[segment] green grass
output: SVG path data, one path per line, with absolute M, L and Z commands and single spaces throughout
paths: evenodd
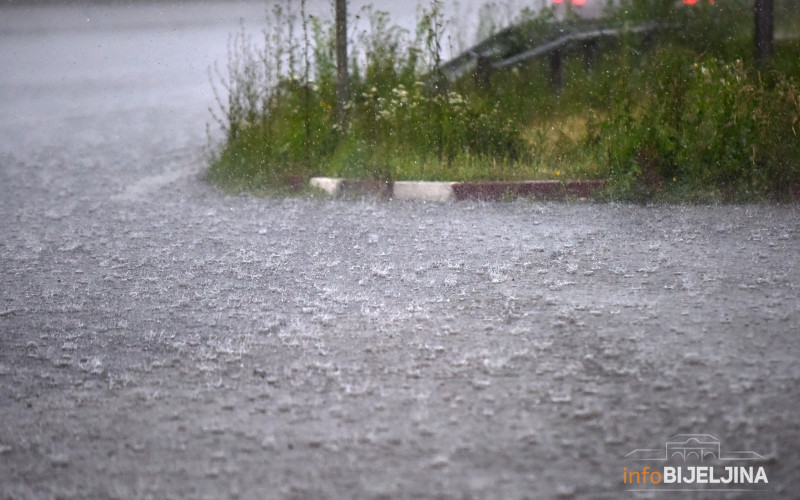
M 331 26 L 311 18 L 294 30 L 293 40 L 278 32 L 265 33 L 263 47 L 256 47 L 243 32 L 232 41 L 227 75 L 216 73 L 230 97 L 219 105 L 225 140 L 213 153 L 207 179 L 228 190 L 275 193 L 299 177 L 318 175 L 389 180 L 455 180 L 609 179 L 608 198 L 631 200 L 733 201 L 790 198 L 800 185 L 800 40 L 778 41 L 772 69 L 756 70 L 750 38 L 751 10 L 744 1 L 731 0 L 723 5 L 674 8 L 672 1 L 636 1 L 608 21 L 623 27 L 655 15 L 685 29 L 665 31 L 653 41 L 632 35 L 603 42 L 598 60 L 588 70 L 579 51 L 564 61 L 564 88 L 556 95 L 549 82 L 547 60 L 535 60 L 523 67 L 495 74 L 488 89 L 478 88 L 470 77 L 446 86 L 436 79 L 438 31 L 432 27 L 442 22 L 436 1 L 422 18 L 415 37 L 391 26 L 384 15 L 372 14 L 373 31 L 352 43 L 351 97 L 345 130 L 338 128 L 335 110 L 335 74 Z M 275 10 L 273 26 L 290 24 L 291 12 Z M 541 30 L 544 17 L 535 20 L 527 13 L 527 24 Z

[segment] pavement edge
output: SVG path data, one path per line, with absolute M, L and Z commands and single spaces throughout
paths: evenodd
M 515 182 L 497 181 L 475 182 L 409 181 L 376 181 L 322 177 L 313 177 L 309 182 L 310 186 L 321 190 L 331 196 L 378 196 L 402 200 L 445 202 L 468 200 L 495 201 L 522 198 L 530 198 L 546 200 L 563 200 L 569 198 L 587 198 L 605 186 L 604 180 L 541 181 L 519 181 Z

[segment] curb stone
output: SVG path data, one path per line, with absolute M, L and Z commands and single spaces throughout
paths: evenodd
M 325 192 L 331 196 L 338 196 L 341 183 L 341 179 L 322 177 L 314 177 L 309 180 L 310 187 L 319 189 Z
M 346 196 L 378 196 L 403 200 L 442 202 L 469 200 L 489 201 L 514 199 L 524 197 L 546 200 L 562 200 L 569 197 L 578 198 L 586 198 L 606 185 L 604 180 L 551 181 L 532 181 L 510 182 L 500 181 L 478 182 L 374 181 L 322 177 L 310 178 L 309 185 L 335 197 Z
M 456 183 L 452 182 L 436 182 L 414 181 L 398 181 L 394 183 L 393 197 L 399 200 L 414 200 L 440 202 L 454 201 L 456 198 L 453 188 Z

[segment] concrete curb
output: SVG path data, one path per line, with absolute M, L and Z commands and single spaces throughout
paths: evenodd
M 310 187 L 319 189 L 325 192 L 331 196 L 338 196 L 340 191 L 341 179 L 322 177 L 314 177 L 309 180 Z
M 569 181 L 475 182 L 458 183 L 452 182 L 401 181 L 394 182 L 315 177 L 309 180 L 310 186 L 321 190 L 331 196 L 377 196 L 402 200 L 411 200 L 441 202 L 465 200 L 480 200 L 484 201 L 505 200 L 520 198 L 532 198 L 546 200 L 563 200 L 569 198 L 586 198 L 606 185 L 604 180 Z
M 394 183 L 393 197 L 399 200 L 415 200 L 439 202 L 445 202 L 452 201 L 456 199 L 453 187 L 456 183 L 452 182 L 436 182 L 414 181 L 398 181 Z
M 453 186 L 456 200 L 493 200 L 523 198 L 532 198 L 548 200 L 562 200 L 569 197 L 580 198 L 587 198 L 594 192 L 604 187 L 604 180 L 593 180 L 589 181 L 535 181 L 458 183 Z

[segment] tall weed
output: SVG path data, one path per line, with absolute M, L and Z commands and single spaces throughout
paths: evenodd
M 797 83 L 777 70 L 764 74 L 746 70 L 742 59 L 726 63 L 711 55 L 697 57 L 683 49 L 667 48 L 657 52 L 656 56 L 661 62 L 644 82 L 644 92 L 622 94 L 607 117 L 593 124 L 587 143 L 600 151 L 609 175 L 622 190 L 634 197 L 650 197 L 670 190 L 670 186 L 715 192 L 725 199 L 762 197 L 767 195 L 784 196 L 789 188 L 800 186 L 800 139 L 797 134 L 800 117 L 800 101 Z

